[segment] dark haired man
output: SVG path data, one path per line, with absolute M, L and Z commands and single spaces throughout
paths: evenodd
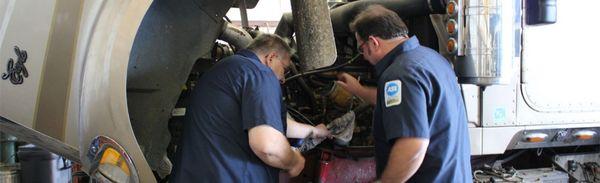
M 286 120 L 285 111 L 282 105 L 282 97 L 280 85 L 284 78 L 284 72 L 290 64 L 291 49 L 285 41 L 278 36 L 271 34 L 261 34 L 251 43 L 246 50 L 241 50 L 237 54 L 224 59 L 215 65 L 200 78 L 191 97 L 191 101 L 184 123 L 184 128 L 182 144 L 179 150 L 170 182 L 277 182 L 280 169 L 287 171 L 291 176 L 297 176 L 302 170 L 304 166 L 304 159 L 298 150 L 292 149 L 286 138 L 303 138 L 311 134 L 315 137 L 320 138 L 330 134 L 324 125 L 312 126 L 298 123 L 292 120 Z
M 466 115 L 461 95 L 455 74 L 450 63 L 435 51 L 420 45 L 417 37 L 408 37 L 408 29 L 399 16 L 394 12 L 378 5 L 369 7 L 356 16 L 350 26 L 356 37 L 359 52 L 363 54 L 364 58 L 374 65 L 378 78 L 377 88 L 373 88 L 361 86 L 355 78 L 345 73 L 340 74 L 338 83 L 352 93 L 375 105 L 374 120 L 374 132 L 376 152 L 377 174 L 382 182 L 471 182 L 470 149 Z

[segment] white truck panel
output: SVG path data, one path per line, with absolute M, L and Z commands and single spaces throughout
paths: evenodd
M 569 113 L 592 112 L 596 113 L 596 118 L 589 118 L 596 121 L 600 121 L 600 85 L 595 84 L 600 77 L 600 72 L 597 71 L 600 66 L 600 58 L 598 58 L 598 43 L 600 39 L 597 35 L 598 25 L 589 21 L 597 16 L 595 8 L 600 6 L 600 1 L 586 0 L 584 1 L 557 1 L 557 22 L 553 24 L 531 26 L 526 24 L 523 28 L 523 71 L 522 81 L 524 85 L 522 91 L 525 101 L 532 109 L 541 113 Z M 554 120 L 561 123 L 581 120 L 565 120 L 556 119 Z
M 7 63 L 11 57 L 16 63 L 18 58 L 13 47 L 18 46 L 20 50 L 27 52 L 27 58 L 24 64 L 27 70 L 28 74 L 21 85 L 14 85 L 8 80 L 0 80 L 0 115 L 10 120 L 17 121 L 23 125 L 32 128 L 34 121 L 36 109 L 38 104 L 37 100 L 40 94 L 40 84 L 41 76 L 45 61 L 47 46 L 55 5 L 55 0 L 49 0 L 41 1 L 35 0 L 6 0 L 0 2 L 0 43 L 0 74 L 7 73 Z
M 557 1 L 557 20 L 555 24 L 539 25 L 523 25 L 522 56 L 522 70 L 521 85 L 518 89 L 517 106 L 517 125 L 550 125 L 587 124 L 594 126 L 600 123 L 600 85 L 596 84 L 600 74 L 597 70 L 600 66 L 597 50 L 597 44 L 600 40 L 596 32 L 599 26 L 589 21 L 597 16 L 594 8 L 600 5 L 600 1 L 587 0 L 585 1 Z

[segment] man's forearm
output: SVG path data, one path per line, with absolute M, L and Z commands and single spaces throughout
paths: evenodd
M 310 125 L 300 123 L 292 119 L 287 118 L 287 127 L 286 136 L 289 138 L 305 138 L 309 136 L 312 132 L 315 127 L 314 127 Z
M 298 176 L 304 168 L 305 161 L 299 150 L 290 148 L 288 148 L 289 151 L 281 153 L 269 153 L 257 154 L 262 161 L 266 164 L 270 166 L 282 169 L 286 171 L 292 177 Z
M 382 175 L 381 180 L 383 182 L 405 182 L 417 171 L 421 164 L 425 156 L 429 141 L 428 139 L 414 138 L 401 138 L 397 139 L 390 153 L 387 165 Z
M 361 98 L 369 103 L 369 104 L 374 105 L 376 104 L 377 90 L 377 89 L 373 87 L 369 87 L 364 86 L 360 89 L 361 90 L 355 91 L 355 95 L 359 96 Z
M 298 159 L 293 151 L 290 146 L 287 150 L 283 150 L 279 152 L 266 152 L 257 154 L 258 157 L 266 164 L 270 166 L 286 170 L 293 168 L 296 164 L 298 160 Z
M 249 143 L 251 148 L 256 155 L 265 163 L 269 165 L 274 167 L 283 169 L 288 170 L 294 167 L 298 163 L 298 159 L 303 157 L 298 153 L 294 152 L 283 134 L 271 127 L 266 125 L 260 125 L 262 126 L 255 127 L 249 130 Z

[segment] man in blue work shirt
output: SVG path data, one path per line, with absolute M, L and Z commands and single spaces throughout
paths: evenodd
M 251 43 L 246 50 L 239 51 L 236 55 L 223 59 L 204 74 L 199 80 L 191 97 L 191 101 L 184 123 L 184 130 L 182 138 L 182 144 L 177 153 L 176 161 L 170 181 L 175 182 L 278 182 L 279 170 L 284 170 L 292 176 L 296 176 L 302 171 L 305 161 L 300 152 L 291 148 L 286 138 L 304 138 L 310 134 L 314 137 L 325 137 L 329 133 L 324 125 L 312 126 L 298 123 L 292 120 L 286 120 L 285 111 L 282 105 L 282 96 L 279 82 L 284 80 L 284 72 L 290 64 L 291 48 L 278 36 L 270 34 L 261 34 Z
M 375 105 L 373 134 L 375 138 L 377 177 L 383 182 L 471 182 L 470 149 L 466 115 L 457 79 L 449 62 L 435 51 L 420 45 L 416 37 L 408 37 L 408 30 L 404 23 L 396 13 L 381 6 L 375 5 L 368 8 L 356 16 L 350 26 L 356 37 L 359 52 L 362 52 L 364 58 L 374 65 L 378 79 L 377 89 L 363 86 L 353 77 L 345 73 L 340 74 L 338 83 L 348 91 L 370 102 Z

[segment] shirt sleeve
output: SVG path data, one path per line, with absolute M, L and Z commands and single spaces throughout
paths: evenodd
M 423 81 L 423 77 L 419 76 L 420 72 L 409 71 L 406 73 L 399 77 L 386 80 L 386 83 L 396 80 L 400 80 L 401 90 L 401 100 L 398 105 L 388 106 L 384 103 L 382 104 L 383 112 L 382 118 L 387 140 L 390 142 L 398 138 L 405 137 L 410 137 L 425 138 L 429 139 L 430 135 L 430 129 L 427 111 L 426 86 Z M 383 96 L 388 95 L 384 87 Z
M 243 125 L 244 131 L 260 125 L 268 125 L 285 134 L 281 114 L 281 89 L 278 81 L 273 72 L 257 70 L 255 71 L 249 71 L 249 73 L 244 74 L 241 99 L 241 106 Z

